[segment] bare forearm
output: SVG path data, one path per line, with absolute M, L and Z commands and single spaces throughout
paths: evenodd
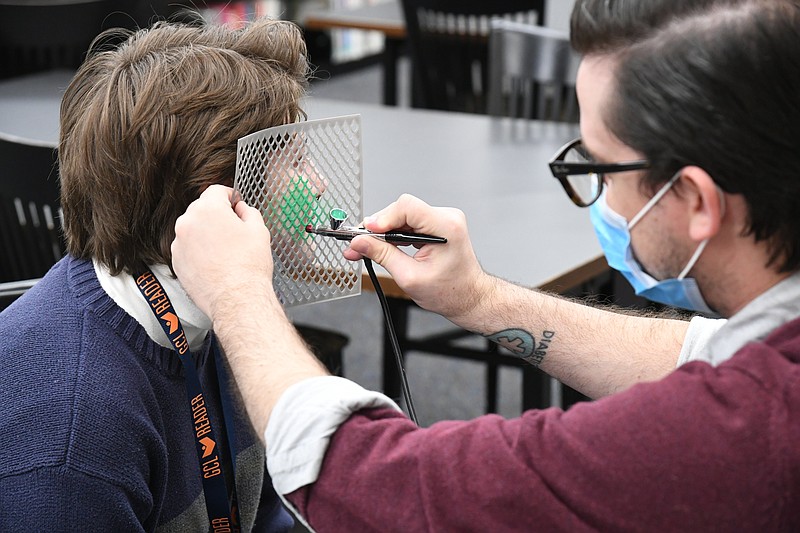
M 258 435 L 263 439 L 265 429 L 273 408 L 280 397 L 291 385 L 310 377 L 328 375 L 327 371 L 308 349 L 271 294 L 264 298 L 253 297 L 237 306 L 221 306 L 214 314 L 214 328 L 220 340 L 245 403 L 248 415 Z
M 592 307 L 536 291 L 523 288 L 496 278 L 487 278 L 488 287 L 483 292 L 486 296 L 464 316 L 450 318 L 458 325 L 486 336 L 568 385 L 593 398 L 604 396 L 624 389 L 637 382 L 660 379 L 675 368 L 688 325 L 684 321 L 623 314 Z

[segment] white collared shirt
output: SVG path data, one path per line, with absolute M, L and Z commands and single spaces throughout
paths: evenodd
M 102 288 L 115 302 L 141 325 L 143 326 L 151 339 L 166 348 L 173 348 L 156 317 L 151 310 L 147 302 L 139 290 L 133 277 L 124 273 L 113 277 L 106 267 L 93 259 L 94 270 Z M 149 267 L 164 288 L 182 324 L 191 351 L 196 351 L 201 347 L 212 325 L 211 321 L 192 301 L 179 282 L 172 274 L 167 265 L 150 265 Z
M 716 366 L 728 360 L 748 342 L 762 340 L 778 327 L 800 316 L 800 271 L 781 281 L 751 301 L 737 313 L 727 320 L 713 320 L 696 317 L 691 321 L 678 362 L 678 366 L 690 361 L 704 361 Z

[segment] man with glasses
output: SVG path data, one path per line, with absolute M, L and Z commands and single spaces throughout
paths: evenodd
M 418 304 L 488 338 L 514 328 L 534 337 L 545 328 L 556 333 L 541 367 L 601 398 L 567 410 L 530 411 L 511 421 L 493 415 L 418 429 L 384 397 L 325 374 L 293 337 L 268 284 L 272 270 L 260 213 L 240 203 L 231 213 L 227 188 L 210 188 L 178 222 L 173 247 L 176 271 L 200 307 L 212 317 L 257 429 L 266 437 L 269 468 L 277 487 L 313 526 L 345 530 L 462 531 L 558 530 L 727 531 L 797 531 L 800 524 L 800 306 L 800 150 L 800 33 L 800 4 L 791 0 L 750 0 L 687 13 L 625 47 L 585 56 L 577 76 L 582 138 L 555 155 L 551 168 L 575 202 L 588 207 L 609 260 L 617 255 L 630 276 L 667 302 L 715 312 L 730 319 L 700 353 L 699 360 L 669 373 L 686 332 L 686 323 L 612 314 L 528 290 L 483 273 L 470 245 L 463 213 L 405 196 L 364 222 L 369 229 L 380 232 L 401 227 L 449 237 L 447 246 L 425 246 L 413 257 L 388 244 L 366 237 L 355 238 L 346 254 L 351 260 L 366 256 L 383 265 Z M 224 262 L 204 264 L 209 243 L 220 246 Z M 575 346 L 581 357 L 552 356 Z M 250 298 L 236 297 L 242 286 L 250 289 Z M 230 275 L 230 258 L 236 258 L 236 276 Z
M 551 172 L 558 179 L 572 201 L 579 207 L 592 207 L 591 214 L 593 223 L 609 266 L 622 273 L 631 284 L 637 294 L 656 302 L 707 314 L 715 313 L 703 300 L 696 283 L 686 277 L 696 262 L 708 241 L 703 241 L 679 275 L 674 279 L 660 281 L 647 274 L 637 262 L 633 253 L 628 253 L 630 238 L 629 232 L 669 191 L 681 175 L 679 171 L 655 194 L 630 221 L 624 220 L 609 208 L 603 193 L 605 175 L 646 169 L 650 166 L 647 160 L 630 161 L 606 164 L 593 161 L 581 138 L 577 139 L 564 146 L 550 163 Z

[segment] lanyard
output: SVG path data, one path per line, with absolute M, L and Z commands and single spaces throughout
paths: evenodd
M 213 533 L 240 532 L 240 526 L 235 481 L 235 465 L 232 455 L 235 443 L 235 437 L 230 399 L 220 391 L 220 396 L 222 403 L 222 417 L 225 422 L 224 431 L 227 435 L 228 446 L 222 454 L 216 444 L 218 441 L 209 416 L 204 395 L 198 376 L 196 366 L 180 321 L 162 285 L 149 269 L 145 268 L 143 272 L 135 277 L 136 284 L 180 358 L 186 374 L 186 387 L 192 413 L 196 447 L 208 515 Z M 207 364 L 215 364 L 221 374 L 225 370 L 215 341 L 212 346 L 213 356 Z M 230 466 L 233 475 L 230 494 L 227 487 L 224 472 L 226 464 Z

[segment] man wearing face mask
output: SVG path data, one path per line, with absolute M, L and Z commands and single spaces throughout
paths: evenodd
M 554 176 L 560 179 L 565 189 L 576 204 L 581 207 L 591 206 L 590 212 L 593 225 L 609 266 L 622 273 L 632 286 L 636 294 L 652 301 L 713 316 L 714 312 L 706 303 L 695 280 L 687 276 L 694 266 L 708 243 L 708 239 L 703 240 L 697 247 L 685 266 L 676 277 L 659 280 L 648 274 L 637 260 L 632 247 L 630 231 L 645 216 L 672 187 L 681 176 L 678 172 L 651 198 L 633 218 L 629 221 L 609 207 L 605 195 L 602 191 L 606 174 L 637 169 L 647 169 L 649 165 L 646 161 L 635 161 L 618 163 L 619 167 L 597 164 L 587 152 L 580 138 L 565 146 L 550 164 Z M 604 173 L 596 170 L 599 166 L 612 169 Z M 588 188 L 589 192 L 579 192 Z M 724 195 L 721 199 L 724 207 Z M 578 184 L 578 180 L 586 182 Z

